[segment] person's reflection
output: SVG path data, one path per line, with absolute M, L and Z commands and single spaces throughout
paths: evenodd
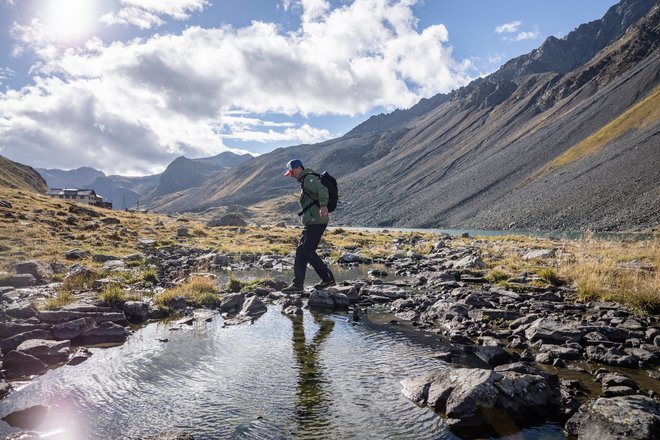
M 321 344 L 327 339 L 334 327 L 334 321 L 325 319 L 320 315 L 312 313 L 314 320 L 320 327 L 310 344 L 306 343 L 303 315 L 297 315 L 291 318 L 293 325 L 293 345 L 295 358 L 298 366 L 298 383 L 296 417 L 299 427 L 299 434 L 318 434 L 329 425 L 327 419 L 329 407 L 324 395 L 322 370 L 319 364 L 319 353 Z

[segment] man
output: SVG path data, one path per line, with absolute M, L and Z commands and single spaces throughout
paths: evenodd
M 299 200 L 301 208 L 301 221 L 304 226 L 300 242 L 296 250 L 293 283 L 281 291 L 285 293 L 303 292 L 304 288 L 304 282 L 307 266 L 309 262 L 322 281 L 313 287 L 320 289 L 336 284 L 333 274 L 317 254 L 316 250 L 329 221 L 329 214 L 327 206 L 329 198 L 328 190 L 313 170 L 305 169 L 300 159 L 295 159 L 288 162 L 284 176 L 290 176 L 298 181 L 301 186 L 301 192 Z

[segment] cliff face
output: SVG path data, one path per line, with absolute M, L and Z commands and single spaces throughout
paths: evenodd
M 233 203 L 254 204 L 296 192 L 296 185 L 280 175 L 286 161 L 299 156 L 305 164 L 319 171 L 326 169 L 339 178 L 342 204 L 334 216 L 336 223 L 373 226 L 574 229 L 624 229 L 654 226 L 659 220 L 660 178 L 658 127 L 660 53 L 658 49 L 660 19 L 659 6 L 650 0 L 622 0 L 599 20 L 580 26 L 563 39 L 549 38 L 540 48 L 506 63 L 499 71 L 446 95 L 438 95 L 412 108 L 370 118 L 343 137 L 312 146 L 303 145 L 277 150 L 245 162 L 243 167 L 226 170 L 197 186 L 155 201 L 154 206 L 163 210 L 195 210 Z
M 7 187 L 14 189 L 22 189 L 44 193 L 49 189 L 46 182 L 38 172 L 31 167 L 11 161 L 0 155 L 0 186 Z

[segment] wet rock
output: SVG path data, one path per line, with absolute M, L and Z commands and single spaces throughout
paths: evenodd
M 633 368 L 638 368 L 640 359 L 636 356 L 627 353 L 617 348 L 607 348 L 599 346 L 588 346 L 586 352 L 588 358 L 594 361 L 609 365 Z
M 364 285 L 360 290 L 360 296 L 369 296 L 376 300 L 388 301 L 392 301 L 400 298 L 404 298 L 407 296 L 405 291 L 399 287 L 394 285 L 382 284 Z
M 554 358 L 565 360 L 577 360 L 583 358 L 582 352 L 578 348 L 574 347 L 561 346 L 549 344 L 545 344 L 540 347 L 540 351 L 548 354 Z
M 78 347 L 76 351 L 70 354 L 67 364 L 73 366 L 78 365 L 90 358 L 92 356 L 92 352 L 86 348 L 82 347 Z
M 267 308 L 265 304 L 256 295 L 247 299 L 244 303 L 240 313 L 242 315 L 253 317 L 259 316 L 267 312 Z
M 496 372 L 491 370 L 459 368 L 436 372 L 424 376 L 402 381 L 404 396 L 419 404 L 434 408 L 438 412 L 446 414 L 446 423 L 455 433 L 480 431 L 483 436 L 484 429 L 490 426 L 486 414 L 495 414 L 499 411 L 503 411 L 516 422 L 522 425 L 533 423 L 557 414 L 560 406 L 558 386 L 552 386 L 542 375 L 520 373 L 513 371 Z
M 129 332 L 123 327 L 112 322 L 104 322 L 99 325 L 88 330 L 83 333 L 83 339 L 86 343 L 91 344 L 114 343 L 124 342 L 129 337 Z
M 47 364 L 54 364 L 66 361 L 69 354 L 70 341 L 66 340 L 59 341 L 36 339 L 32 339 L 22 342 L 15 350 L 35 357 L 43 362 Z
M 333 296 L 331 292 L 326 290 L 315 290 L 311 295 L 308 301 L 308 307 L 311 309 L 333 309 L 335 306 L 335 301 Z
M 17 288 L 21 288 L 33 286 L 37 285 L 37 279 L 31 274 L 16 274 L 4 279 L 0 280 L 0 286 L 7 286 Z
M 470 312 L 469 316 L 478 321 L 489 320 L 514 320 L 520 318 L 521 314 L 517 311 L 513 310 L 491 309 L 480 309 L 471 311 Z
M 98 324 L 105 322 L 111 322 L 118 323 L 123 325 L 127 324 L 126 315 L 122 312 L 85 312 L 70 310 L 63 310 L 49 311 L 42 311 L 37 314 L 37 318 L 42 322 L 52 324 L 58 324 L 71 321 L 82 318 L 91 318 Z
M 138 322 L 142 322 L 148 319 L 149 313 L 149 308 L 148 304 L 142 301 L 126 301 L 122 306 L 123 311 L 125 315 L 129 321 Z
M 303 311 L 301 307 L 295 305 L 291 305 L 283 309 L 282 313 L 288 316 L 292 316 L 301 315 L 303 314 Z
M 228 312 L 234 309 L 237 309 L 241 307 L 245 299 L 245 293 L 234 293 L 228 294 L 223 296 L 220 300 L 219 305 L 219 310 L 223 312 Z
M 4 399 L 9 393 L 11 391 L 11 387 L 4 379 L 0 379 L 0 400 Z
M 360 255 L 351 253 L 345 253 L 339 257 L 337 263 L 341 264 L 362 263 L 369 264 L 373 261 L 370 258 L 364 257 Z
M 527 253 L 523 256 L 523 260 L 542 259 L 547 258 L 551 258 L 555 257 L 555 250 L 553 249 L 539 249 L 537 250 L 531 251 Z
M 514 356 L 502 347 L 496 346 L 474 346 L 474 355 L 483 361 L 490 366 L 494 367 L 499 365 L 508 364 L 514 360 Z
M 61 340 L 71 340 L 79 338 L 86 332 L 92 329 L 97 325 L 95 320 L 89 317 L 84 317 L 52 326 L 51 332 L 56 339 Z
M 660 403 L 648 397 L 639 395 L 628 396 L 607 398 L 600 398 L 593 400 L 582 406 L 576 414 L 568 420 L 565 426 L 566 432 L 583 440 L 626 439 L 635 440 L 652 440 L 660 437 Z
M 43 362 L 35 357 L 25 353 L 14 350 L 12 350 L 5 355 L 3 361 L 3 366 L 5 370 L 5 374 L 8 379 L 12 379 L 42 373 L 48 366 Z
M 37 405 L 28 408 L 10 413 L 2 418 L 8 425 L 23 429 L 33 429 L 37 427 L 42 423 L 49 411 L 48 407 L 41 405 Z
M 11 270 L 18 274 L 29 274 L 35 277 L 38 282 L 42 282 L 47 280 L 51 278 L 53 274 L 53 270 L 51 266 L 44 262 L 37 260 L 30 260 L 17 263 L 11 266 Z

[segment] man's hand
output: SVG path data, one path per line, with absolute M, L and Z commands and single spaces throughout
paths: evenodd
M 326 219 L 329 217 L 329 213 L 327 208 L 326 206 L 322 206 L 320 209 L 320 215 L 322 219 Z

